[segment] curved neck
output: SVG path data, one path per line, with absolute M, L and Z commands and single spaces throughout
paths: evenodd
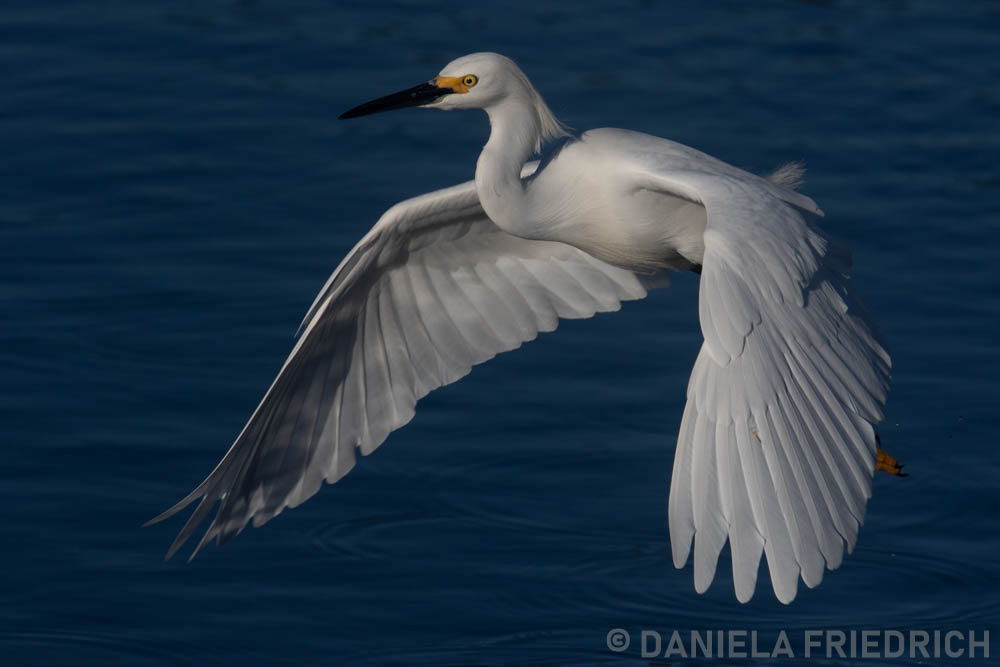
M 508 98 L 496 105 L 486 108 L 491 124 L 491 135 L 477 162 L 475 181 L 478 195 L 485 212 L 500 228 L 511 233 L 516 233 L 516 227 L 526 224 L 528 211 L 526 192 L 520 177 L 521 170 L 527 160 L 537 148 L 542 132 L 541 121 L 535 108 L 525 100 Z

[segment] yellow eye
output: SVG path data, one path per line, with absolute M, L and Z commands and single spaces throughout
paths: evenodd
M 463 85 L 469 88 L 474 87 L 478 82 L 478 77 L 474 75 L 466 75 L 462 81 Z

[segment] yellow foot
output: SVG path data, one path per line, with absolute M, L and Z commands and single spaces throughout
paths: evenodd
M 902 473 L 903 464 L 900 463 L 886 451 L 881 448 L 881 443 L 880 439 L 876 434 L 876 439 L 878 444 L 877 449 L 876 470 L 885 472 L 891 475 L 903 477 L 909 476 L 905 473 Z

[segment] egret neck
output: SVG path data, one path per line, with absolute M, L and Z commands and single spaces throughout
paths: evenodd
M 526 227 L 534 227 L 538 223 L 531 220 L 526 188 L 520 176 L 524 164 L 536 150 L 542 137 L 542 122 L 534 100 L 529 99 L 529 90 L 508 96 L 485 108 L 491 124 L 491 134 L 478 159 L 475 174 L 476 189 L 484 211 L 497 226 L 509 233 L 523 236 Z

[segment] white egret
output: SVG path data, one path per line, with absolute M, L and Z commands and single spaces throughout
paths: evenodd
M 558 122 L 517 64 L 499 54 L 477 53 L 454 60 L 428 83 L 355 107 L 341 119 L 410 106 L 443 109 L 484 109 L 492 132 L 477 162 L 474 181 L 415 197 L 390 208 L 333 272 L 304 319 L 299 339 L 273 384 L 224 458 L 198 488 L 150 523 L 169 517 L 197 499 L 202 500 L 168 551 L 169 559 L 219 502 L 218 511 L 191 557 L 214 537 L 221 544 L 239 533 L 252 518 L 256 527 L 314 495 L 324 480 L 333 484 L 355 465 L 356 451 L 369 455 L 391 432 L 409 422 L 420 397 L 465 375 L 474 366 L 556 327 L 558 318 L 585 318 L 643 297 L 672 270 L 700 271 L 699 313 L 704 340 L 691 376 L 676 451 L 669 496 L 669 528 L 674 564 L 683 567 L 693 546 L 695 589 L 703 593 L 714 577 L 718 556 L 728 538 L 737 599 L 747 602 L 754 592 L 761 554 L 766 554 L 775 595 L 786 604 L 796 596 L 799 576 L 811 588 L 853 548 L 864 517 L 877 457 L 876 434 L 890 382 L 890 357 L 848 280 L 849 252 L 826 237 L 814 223 L 823 214 L 812 200 L 789 187 L 799 172 L 793 167 L 763 179 L 678 143 L 621 129 L 598 129 L 573 136 Z M 527 160 L 548 143 L 539 163 Z

